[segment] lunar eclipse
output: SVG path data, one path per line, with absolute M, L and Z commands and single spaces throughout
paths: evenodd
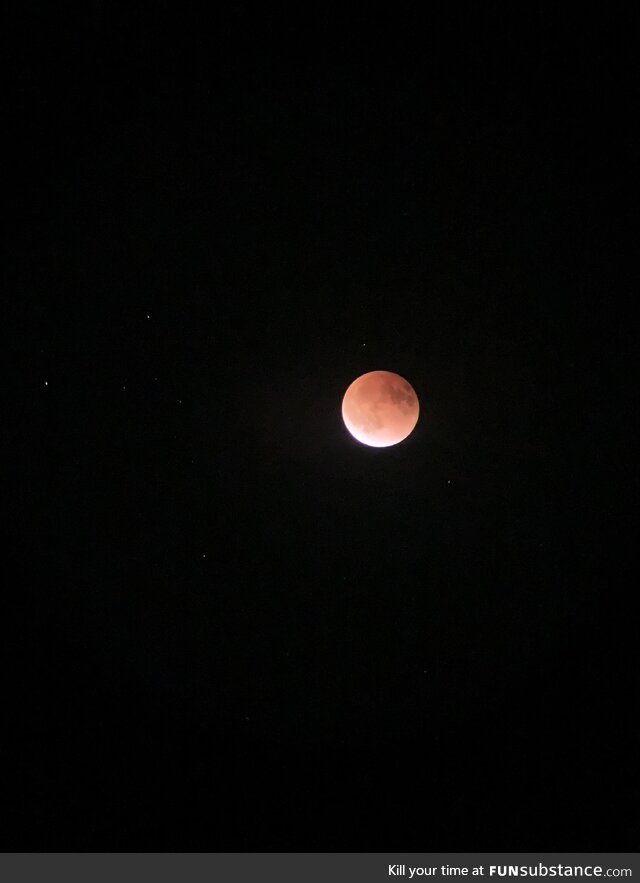
M 372 447 L 387 447 L 397 444 L 407 438 L 416 426 L 419 414 L 419 402 L 413 387 L 402 377 L 396 373 L 380 370 L 370 372 L 360 376 L 348 387 L 342 402 L 342 415 L 346 428 L 357 441 Z

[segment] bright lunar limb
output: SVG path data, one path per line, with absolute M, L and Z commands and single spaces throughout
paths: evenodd
M 362 443 L 374 447 L 388 447 L 403 441 L 413 430 L 418 420 L 419 412 L 419 404 L 417 396 L 411 385 L 399 375 L 388 371 L 373 371 L 358 377 L 348 388 L 342 401 L 342 415 L 344 423 L 352 436 Z

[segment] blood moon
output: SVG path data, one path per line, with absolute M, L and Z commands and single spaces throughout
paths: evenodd
M 373 371 L 362 375 L 352 382 L 345 393 L 342 403 L 342 416 L 347 429 L 355 439 L 364 444 L 375 447 L 388 447 L 399 443 L 409 436 L 418 421 L 419 411 L 419 402 L 413 387 L 400 375 L 386 371 Z

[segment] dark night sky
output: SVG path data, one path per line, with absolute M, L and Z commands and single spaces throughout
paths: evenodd
M 178 7 L 93 1 L 80 6 L 26 3 L 11 24 L 5 137 L 11 149 L 5 320 L 19 403 L 5 412 L 4 440 L 18 447 L 10 459 L 6 623 L 0 848 L 11 850 L 631 850 L 637 848 L 636 629 L 628 613 L 635 557 L 628 514 L 638 485 L 630 433 L 637 421 L 628 365 L 638 338 L 628 310 L 636 285 L 629 167 L 638 96 L 625 20 L 573 20 L 536 4 L 512 19 L 492 8 L 369 18 L 317 9 L 304 21 L 281 12 L 257 20 L 243 4 L 215 17 Z M 367 449 L 349 437 L 339 417 L 342 394 L 356 375 L 375 369 L 398 371 L 415 386 L 423 410 L 415 433 L 395 449 Z

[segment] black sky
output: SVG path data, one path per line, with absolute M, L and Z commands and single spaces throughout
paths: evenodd
M 638 277 L 632 262 L 631 160 L 637 93 L 625 20 L 572 18 L 538 4 L 505 18 L 496 8 L 366 18 L 322 11 L 254 16 L 244 4 L 214 15 L 163 4 L 95 3 L 81 6 L 27 3 L 11 21 L 6 136 L 11 150 L 5 307 L 19 408 L 6 413 L 9 512 L 7 586 L 2 848 L 14 850 L 631 850 L 638 845 L 635 628 L 628 612 L 635 558 L 629 516 L 637 481 L 631 438 L 635 412 L 629 364 L 637 339 L 629 308 Z M 339 419 L 342 394 L 357 374 L 376 369 L 397 371 L 414 385 L 423 408 L 417 430 L 396 449 L 366 449 L 350 438 Z

